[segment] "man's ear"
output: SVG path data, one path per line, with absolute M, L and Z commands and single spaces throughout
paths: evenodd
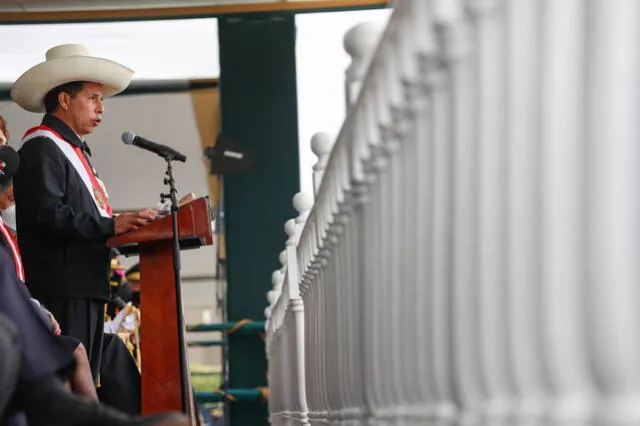
M 59 106 L 65 110 L 68 110 L 70 102 L 71 97 L 68 93 L 64 92 L 60 92 L 58 95 L 58 102 Z

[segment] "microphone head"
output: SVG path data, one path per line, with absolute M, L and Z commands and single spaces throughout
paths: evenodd
M 128 145 L 133 145 L 134 141 L 135 137 L 136 139 L 136 135 L 134 132 L 130 131 L 127 131 L 123 133 L 121 138 L 124 143 Z

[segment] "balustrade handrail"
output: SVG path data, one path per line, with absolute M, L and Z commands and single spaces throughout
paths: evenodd
M 272 326 L 269 354 L 272 387 L 270 410 L 274 424 L 400 424 L 629 425 L 640 424 L 640 261 L 640 192 L 636 189 L 640 174 L 640 102 L 637 94 L 640 89 L 640 1 L 520 0 L 399 0 L 383 33 L 370 60 L 349 67 L 347 87 L 348 114 L 326 161 L 314 169 L 316 200 L 310 210 L 299 209 L 295 243 L 287 245 L 288 286 L 298 284 L 299 290 Z M 345 46 L 355 59 L 364 59 L 359 41 L 371 27 L 362 26 L 349 32 Z M 327 152 L 327 137 L 316 135 L 316 151 Z

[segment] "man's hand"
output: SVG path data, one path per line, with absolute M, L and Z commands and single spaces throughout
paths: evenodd
M 156 219 L 157 215 L 157 211 L 153 209 L 144 209 L 136 212 L 126 212 L 119 215 L 115 218 L 115 234 L 117 235 L 134 230 Z

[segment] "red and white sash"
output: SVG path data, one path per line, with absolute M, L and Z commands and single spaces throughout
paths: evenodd
M 0 217 L 0 231 L 9 245 L 14 260 L 17 276 L 24 284 L 25 280 L 25 275 L 21 257 L 16 240 L 12 233 L 9 230 L 4 223 Z
M 92 198 L 101 216 L 106 217 L 112 217 L 113 213 L 108 201 L 108 195 L 105 187 L 102 181 L 97 177 L 80 148 L 70 143 L 54 130 L 47 126 L 41 125 L 27 131 L 21 142 L 24 143 L 31 139 L 44 136 L 53 141 L 73 166 L 80 176 L 85 186 Z

